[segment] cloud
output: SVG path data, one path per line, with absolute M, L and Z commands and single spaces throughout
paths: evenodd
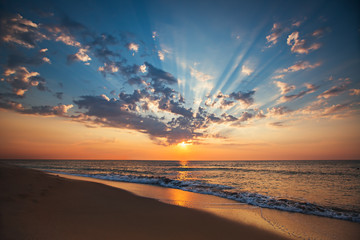
M 287 68 L 283 69 L 278 72 L 282 73 L 289 72 L 294 72 L 302 70 L 311 69 L 313 69 L 317 67 L 321 66 L 321 62 L 316 62 L 318 63 L 311 64 L 307 61 L 301 61 Z
M 354 96 L 354 95 L 359 96 L 360 94 L 360 89 L 350 89 L 350 91 L 349 95 Z
M 145 86 L 146 82 L 144 80 L 139 77 L 135 76 L 137 77 L 133 77 L 128 79 L 128 83 L 131 85 L 140 85 L 144 84 Z
M 158 37 L 158 33 L 155 31 L 152 32 L 152 37 L 154 40 Z
M 3 74 L 5 77 L 5 81 L 9 83 L 11 86 L 14 93 L 19 96 L 23 96 L 27 90 L 28 91 L 31 87 L 36 87 L 40 90 L 45 90 L 45 81 L 40 75 L 38 72 L 30 72 L 26 67 L 18 66 L 20 67 L 10 68 L 6 68 L 4 74 Z
M 16 111 L 20 111 L 24 110 L 24 108 L 22 104 L 17 102 L 12 101 L 8 101 L 4 102 L 0 101 L 0 108 L 3 109 L 7 109 Z
M 9 54 L 7 60 L 7 64 L 6 64 L 8 68 L 15 68 L 15 67 L 27 65 L 38 66 L 45 63 L 51 64 L 51 60 L 46 57 L 44 52 L 38 52 L 36 55 L 32 56 L 26 55 L 20 52 L 16 52 Z
M 292 52 L 302 54 L 307 54 L 311 51 L 319 49 L 321 46 L 321 44 L 317 43 L 310 43 L 304 39 L 299 39 L 299 31 L 298 33 L 297 31 L 290 34 L 287 39 L 287 44 L 290 46 L 292 46 L 291 49 Z
M 68 61 L 71 62 L 78 61 L 87 62 L 91 60 L 92 59 L 88 56 L 87 51 L 88 53 L 88 48 L 79 48 L 78 52 L 74 54 L 68 56 Z
M 155 67 L 149 63 L 147 62 L 145 62 L 148 72 L 146 76 L 149 78 L 151 78 L 154 83 L 157 84 L 163 83 L 168 84 L 174 84 L 178 82 L 178 80 L 171 74 L 160 69 Z
M 271 116 L 277 116 L 286 114 L 291 112 L 293 111 L 289 109 L 285 106 L 278 106 L 280 107 L 267 108 L 268 114 Z
M 213 76 L 212 76 L 208 74 L 206 74 L 195 69 L 191 67 L 190 68 L 190 75 L 193 77 L 197 80 L 203 82 L 205 82 L 209 80 L 213 79 Z
M 285 74 L 282 74 L 274 76 L 273 75 L 272 79 L 283 79 L 285 76 Z
M 254 70 L 249 68 L 250 67 L 248 67 L 244 65 L 243 64 L 241 72 L 249 76 Z
M 352 104 L 346 103 L 344 104 L 339 104 L 333 105 L 329 107 L 324 109 L 321 115 L 322 116 L 327 116 L 332 115 L 339 112 L 350 109 L 350 105 Z
M 286 122 L 280 121 L 276 122 L 272 122 L 268 124 L 271 126 L 276 127 L 285 127 L 284 123 Z
M 281 36 L 287 29 L 282 27 L 279 23 L 274 23 L 272 28 L 271 30 L 271 34 L 267 36 L 266 37 L 267 43 L 268 41 L 269 47 L 270 47 L 274 45 L 278 42 L 278 40 Z
M 257 112 L 255 116 L 255 118 L 259 119 L 266 118 L 266 116 L 263 112 L 262 110 L 261 110 Z
M 239 122 L 243 122 L 247 121 L 252 118 L 254 117 L 254 115 L 248 112 L 244 112 L 238 119 Z
M 14 43 L 27 48 L 33 48 L 38 44 L 36 43 L 48 38 L 44 34 L 40 32 L 39 25 L 31 21 L 24 18 L 19 14 L 12 17 L 3 17 L 0 21 L 0 37 L 1 41 L 8 43 Z
M 323 98 L 328 99 L 328 98 L 336 96 L 346 91 L 347 90 L 347 86 L 344 84 L 343 84 L 339 86 L 334 86 L 320 94 L 318 97 L 319 98 Z
M 25 109 L 21 111 L 20 112 L 24 114 L 31 114 L 47 116 L 65 116 L 65 114 L 69 112 L 67 111 L 73 107 L 72 103 L 68 105 L 49 106 L 34 106 L 28 109 Z
M 74 37 L 70 35 L 66 35 L 65 33 L 60 33 L 60 35 L 54 40 L 62 42 L 65 44 L 70 46 L 81 47 L 81 46 L 80 42 L 76 41 Z
M 193 129 L 188 126 L 189 119 L 182 117 L 183 122 L 181 123 L 188 127 L 182 127 L 179 125 L 181 121 L 173 119 L 173 123 L 171 127 L 168 126 L 156 117 L 150 116 L 143 116 L 133 111 L 129 111 L 126 105 L 126 102 L 131 102 L 132 96 L 125 96 L 124 94 L 123 99 L 117 100 L 113 99 L 109 101 L 101 97 L 91 96 L 82 96 L 80 100 L 75 100 L 74 103 L 77 104 L 80 109 L 83 108 L 87 110 L 83 115 L 79 116 L 79 120 L 83 120 L 85 114 L 87 121 L 100 125 L 120 128 L 133 129 L 148 134 L 150 138 L 160 144 L 173 144 L 189 140 L 201 135 L 200 133 L 195 133 Z M 77 120 L 76 115 L 72 119 Z M 127 97 L 130 99 L 124 101 Z
M 296 87 L 294 85 L 290 85 L 284 82 L 278 81 L 274 81 L 274 85 L 275 83 L 277 87 L 281 90 L 281 94 L 285 94 L 293 90 L 295 90 Z
M 296 99 L 297 99 L 301 98 L 307 94 L 309 94 L 315 92 L 319 87 L 312 84 L 306 83 L 305 84 L 306 88 L 307 86 L 307 90 L 304 90 L 300 92 L 297 94 L 283 96 L 279 99 L 279 103 L 287 102 L 292 101 Z
M 61 100 L 62 100 L 63 96 L 64 93 L 62 92 L 56 92 L 55 95 L 55 97 Z
M 127 47 L 130 51 L 138 52 L 139 48 L 139 45 L 135 43 L 129 43 L 128 42 Z
M 161 61 L 164 61 L 165 57 L 164 53 L 162 51 L 158 50 L 158 56 Z
M 105 73 L 114 73 L 119 71 L 119 69 L 114 62 L 110 63 L 104 63 L 104 66 L 103 67 L 99 67 L 98 70 L 99 71 Z
M 248 92 L 244 92 L 238 91 L 240 92 L 234 92 L 229 95 L 230 97 L 231 98 L 239 101 L 245 105 L 249 106 L 253 104 L 254 103 L 254 99 L 253 96 L 255 93 L 255 91 L 253 90 Z
M 48 116 L 57 116 L 68 117 L 67 115 L 68 111 L 74 106 L 71 104 L 67 105 L 47 106 L 49 105 L 39 106 L 33 106 L 29 108 L 24 108 L 24 106 L 20 103 L 12 101 L 8 101 L 4 102 L 0 101 L 0 108 L 5 109 L 13 110 L 20 113 L 25 114 L 37 115 Z

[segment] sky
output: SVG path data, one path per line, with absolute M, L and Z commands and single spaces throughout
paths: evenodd
M 295 160 L 360 159 L 360 22 L 358 1 L 175 1 L 156 0 L 152 1 L 33 1 L 1 0 L 0 12 L 0 159 L 95 159 L 160 160 Z

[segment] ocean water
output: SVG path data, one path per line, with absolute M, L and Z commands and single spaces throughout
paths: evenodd
M 97 160 L 8 160 L 7 162 L 26 167 L 56 173 L 60 173 L 116 181 L 148 184 L 217 196 L 260 207 L 340 219 L 356 222 L 360 222 L 360 161 L 187 161 L 119 161 Z

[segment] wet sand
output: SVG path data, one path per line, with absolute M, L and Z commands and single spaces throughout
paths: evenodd
M 263 208 L 241 203 L 235 201 L 214 196 L 190 192 L 182 190 L 149 185 L 102 180 L 93 178 L 67 175 L 59 175 L 65 178 L 101 183 L 110 186 L 126 190 L 139 196 L 156 199 L 162 202 L 185 207 L 198 209 L 242 224 L 254 226 L 265 231 L 269 231 L 287 238 L 296 239 L 310 239 L 333 240 L 340 239 L 345 240 L 360 239 L 360 224 L 353 222 L 331 218 L 289 212 Z
M 0 164 L 0 239 L 286 239 L 281 236 L 256 227 L 222 218 L 203 211 L 167 204 L 153 199 L 137 196 L 124 190 L 98 183 L 68 179 L 38 171 Z

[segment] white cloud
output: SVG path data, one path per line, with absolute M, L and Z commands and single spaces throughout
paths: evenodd
M 158 56 L 161 61 L 164 61 L 165 57 L 164 53 L 162 51 L 158 50 Z
M 139 48 L 139 45 L 135 43 L 129 43 L 128 45 L 128 49 L 135 52 L 138 52 Z
M 73 60 L 75 60 L 85 62 L 89 61 L 92 59 L 87 55 L 88 49 L 89 48 L 80 48 L 76 54 L 70 55 L 70 59 Z
M 285 76 L 285 74 L 281 74 L 279 75 L 274 76 L 271 78 L 276 79 L 283 79 Z
M 300 70 L 311 69 L 318 67 L 321 65 L 321 62 L 318 62 L 314 64 L 311 64 L 307 61 L 301 61 L 287 68 L 283 69 L 279 71 L 280 73 L 289 72 L 295 72 Z
M 305 39 L 299 39 L 299 31 L 298 33 L 297 31 L 290 34 L 287 39 L 287 44 L 290 46 L 292 46 L 291 49 L 292 52 L 303 54 L 308 54 L 310 51 L 319 49 L 321 46 L 321 44 L 317 43 L 313 43 L 309 44 Z
M 108 97 L 104 94 L 102 94 L 101 97 L 106 100 L 109 101 L 110 101 L 110 98 Z
M 144 63 L 142 66 L 141 64 L 139 68 L 140 72 L 145 73 L 147 72 L 147 67 Z
M 241 72 L 249 76 L 254 70 L 249 68 L 250 67 L 248 67 L 244 65 L 242 67 L 242 71 Z
M 198 80 L 202 82 L 205 82 L 209 80 L 213 79 L 213 76 L 212 76 L 208 74 L 206 74 L 195 69 L 191 67 L 190 68 L 190 72 L 191 76 Z
M 285 94 L 291 91 L 296 89 L 297 88 L 293 85 L 288 85 L 287 83 L 279 81 L 274 81 L 274 85 L 275 83 L 277 87 L 281 90 L 281 94 Z
M 114 64 L 116 63 L 111 62 L 113 63 L 107 64 L 109 63 L 104 63 L 104 66 L 103 67 L 99 67 L 98 70 L 98 71 L 103 72 L 110 72 L 114 73 L 119 71 L 119 68 Z
M 282 27 L 281 26 L 279 23 L 274 23 L 272 28 L 271 31 L 272 33 L 266 37 L 267 42 L 271 45 L 269 46 L 275 45 L 278 41 L 278 40 L 286 29 Z

